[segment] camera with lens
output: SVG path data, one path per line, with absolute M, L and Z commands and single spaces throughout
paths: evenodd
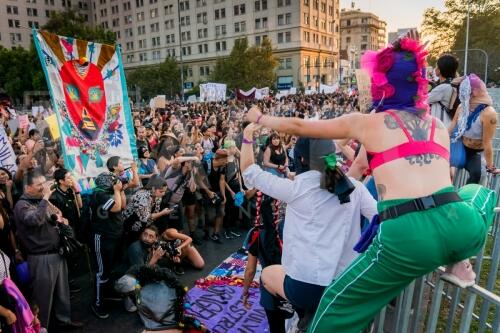
M 221 197 L 216 193 L 214 193 L 214 196 L 210 199 L 209 199 L 213 205 L 217 205 L 221 203 L 222 201 Z
M 155 242 L 154 247 L 156 249 L 160 248 L 166 252 L 170 257 L 174 257 L 180 255 L 179 251 L 178 251 L 173 242 L 167 242 L 162 240 L 158 240 L 160 241 Z

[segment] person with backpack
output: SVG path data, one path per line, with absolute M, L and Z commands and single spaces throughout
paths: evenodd
M 496 168 L 494 164 L 493 151 L 493 139 L 495 134 L 497 123 L 497 114 L 493 106 L 492 100 L 488 93 L 485 83 L 475 74 L 471 74 L 460 83 L 464 86 L 460 96 L 463 100 L 457 110 L 457 112 L 449 129 L 451 134 L 457 128 L 456 138 L 461 139 L 465 149 L 465 169 L 470 173 L 466 184 L 479 184 L 484 171 L 495 172 Z M 483 156 L 486 163 L 486 170 L 482 166 Z
M 250 294 L 249 290 L 255 276 L 258 261 L 263 269 L 271 265 L 281 265 L 282 241 L 282 232 L 283 223 L 278 214 L 279 207 L 276 200 L 259 192 L 257 194 L 256 206 L 257 210 L 255 220 L 255 226 L 248 235 L 248 244 L 246 248 L 248 251 L 248 257 L 244 275 L 243 296 L 243 302 L 246 309 L 251 308 L 248 301 Z M 268 321 L 270 333 L 285 333 L 285 320 L 289 318 L 293 315 L 293 309 L 283 309 L 282 302 L 267 291 L 260 282 L 260 304 L 265 310 Z
M 431 115 L 441 120 L 447 128 L 449 126 L 455 114 L 460 101 L 458 97 L 458 91 L 459 83 L 456 79 L 459 63 L 457 58 L 450 54 L 445 54 L 440 56 L 437 62 L 437 66 L 435 72 L 439 79 L 439 83 L 429 92 L 428 101 L 431 107 Z

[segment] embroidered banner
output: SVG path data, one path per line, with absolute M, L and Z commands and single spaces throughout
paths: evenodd
M 16 156 L 11 145 L 7 135 L 4 127 L 0 125 L 0 166 L 7 169 L 14 175 L 17 171 Z
M 108 158 L 112 156 L 120 156 L 125 166 L 137 158 L 135 138 L 120 50 L 118 46 L 113 46 L 59 36 L 43 31 L 33 30 L 34 41 L 47 81 L 61 136 L 65 166 L 79 179 L 94 177 L 106 170 L 105 165 Z

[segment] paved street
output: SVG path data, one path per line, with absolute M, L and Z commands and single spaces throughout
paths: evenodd
M 93 315 L 89 307 L 90 301 L 93 293 L 89 280 L 88 273 L 79 278 L 80 286 L 84 289 L 81 293 L 76 295 L 72 300 L 73 314 L 74 319 L 84 322 L 86 326 L 78 332 L 109 333 L 132 333 L 141 332 L 143 328 L 141 322 L 137 313 L 127 313 L 124 309 L 123 302 L 115 302 L 111 303 L 110 314 L 110 318 L 102 320 Z M 185 267 L 185 275 L 179 277 L 180 281 L 190 288 L 198 278 L 206 276 L 213 268 L 221 262 L 233 252 L 240 248 L 243 241 L 243 236 L 239 238 L 231 240 L 224 240 L 222 245 L 211 242 L 213 241 L 206 242 L 198 248 L 206 263 L 205 268 L 201 271 L 197 271 L 189 267 Z M 55 332 L 55 330 L 50 330 L 50 333 Z

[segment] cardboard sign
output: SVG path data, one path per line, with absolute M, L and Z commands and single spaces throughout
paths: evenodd
M 60 133 L 58 124 L 56 114 L 53 114 L 46 118 L 45 119 L 45 120 L 49 128 L 53 140 L 58 140 L 60 137 Z
M 21 128 L 25 128 L 29 127 L 30 124 L 29 123 L 28 115 L 19 115 L 18 117 L 19 123 L 19 127 Z
M 371 89 L 371 83 L 370 78 L 367 72 L 361 69 L 357 69 L 355 72 L 357 83 L 359 94 L 358 99 L 358 103 L 360 107 L 360 111 L 363 113 L 369 113 L 372 104 Z

